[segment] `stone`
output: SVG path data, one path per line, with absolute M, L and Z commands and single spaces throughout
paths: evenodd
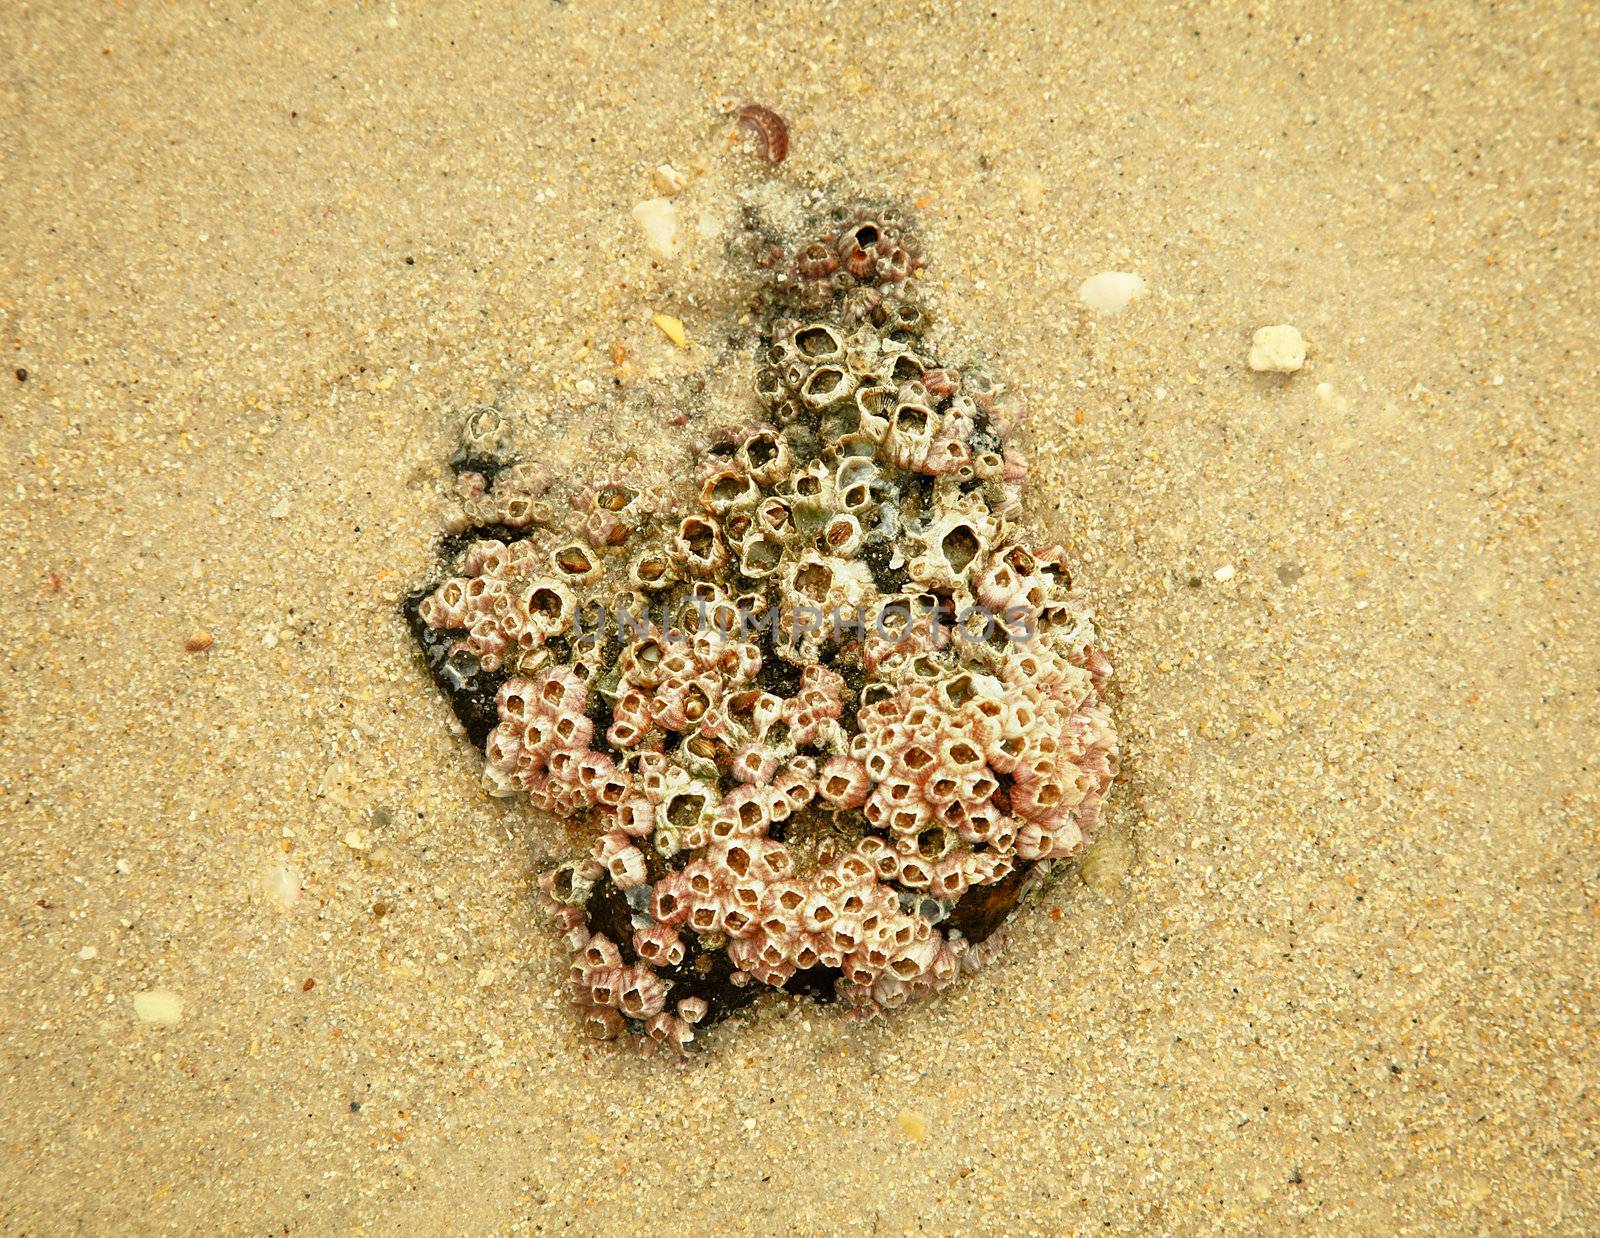
M 1095 275 L 1083 281 L 1078 290 L 1079 298 L 1085 305 L 1099 313 L 1108 314 L 1120 314 L 1131 301 L 1143 295 L 1146 289 L 1145 283 L 1139 275 L 1131 273 L 1107 271 Z
M 1253 371 L 1289 374 L 1298 371 L 1304 364 L 1306 356 L 1303 337 L 1297 328 L 1287 323 L 1259 328 L 1254 333 L 1247 363 Z
M 680 319 L 674 316 L 663 314 L 655 314 L 652 320 L 657 327 L 674 344 L 680 348 L 687 348 L 688 342 L 684 325 Z
M 903 1109 L 897 1115 L 896 1122 L 902 1133 L 914 1142 L 921 1143 L 927 1138 L 929 1131 L 929 1122 L 923 1114 L 915 1110 Z
M 652 185 L 664 197 L 670 197 L 682 191 L 687 186 L 687 178 L 685 174 L 675 169 L 668 162 L 656 167 L 652 173 Z
M 132 998 L 135 1015 L 140 1022 L 169 1026 L 177 1024 L 184 1015 L 184 1000 L 174 991 L 163 989 L 154 989 L 137 993 Z
M 283 861 L 270 867 L 264 877 L 264 885 L 267 895 L 283 910 L 288 910 L 300 899 L 302 887 L 299 876 L 291 866 Z
M 670 260 L 678 254 L 681 246 L 681 235 L 676 206 L 667 198 L 654 198 L 641 202 L 632 208 L 632 217 L 644 233 L 647 247 L 654 257 L 664 260 Z

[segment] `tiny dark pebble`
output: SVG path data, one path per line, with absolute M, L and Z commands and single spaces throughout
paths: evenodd
M 1200 576 L 1191 576 L 1187 582 L 1188 587 L 1193 588 L 1200 588 L 1202 583 Z
M 405 261 L 406 265 L 414 265 L 414 257 L 410 256 L 406 256 Z
M 1281 583 L 1291 585 L 1297 582 L 1303 576 L 1303 568 L 1295 564 L 1283 564 L 1277 568 L 1277 575 Z
M 1288 1180 L 1290 1184 L 1298 1185 L 1303 1184 L 1304 1180 L 1302 1172 L 1299 1167 L 1295 1167 L 1292 1172 Z
M 314 978 L 306 978 L 302 987 L 302 991 L 309 991 L 314 987 L 315 983 Z
M 351 1100 L 349 1103 L 350 1110 L 353 1112 L 358 1112 L 361 1108 L 361 1102 L 357 1100 Z
M 1390 1073 L 1393 1075 L 1400 1075 L 1402 1072 L 1402 1068 L 1397 1064 L 1391 1063 L 1389 1067 Z
M 28 378 L 28 371 L 24 368 L 20 367 L 15 370 L 15 376 L 18 382 L 26 382 Z

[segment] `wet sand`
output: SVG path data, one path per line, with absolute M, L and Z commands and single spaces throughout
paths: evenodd
M 12 469 L 0 506 L 12 586 L 1 596 L 0 855 L 6 881 L 0 1223 L 7 1232 L 637 1232 L 1583 1233 L 1596 1229 L 1597 912 L 1597 376 L 1600 18 L 1581 6 L 1392 8 L 1369 4 L 1059 13 L 1050 6 L 736 7 L 373 5 L 311 16 L 225 4 L 154 9 L 12 3 L 0 28 L 0 439 Z M 1139 862 L 1109 897 L 1070 879 L 1017 921 L 1000 961 L 933 1004 L 867 1027 L 800 1005 L 724 1026 L 689 1064 L 582 1044 L 560 990 L 565 955 L 532 904 L 534 875 L 567 845 L 561 829 L 480 793 L 474 753 L 415 659 L 396 602 L 430 576 L 458 410 L 494 399 L 561 469 L 682 460 L 669 392 L 738 379 L 737 296 L 715 237 L 653 268 L 629 214 L 661 162 L 705 168 L 679 200 L 691 224 L 804 189 L 917 204 L 940 330 L 1027 394 L 1034 520 L 1068 541 L 1107 632 L 1125 763 L 1111 818 L 1137 838 Z M 721 96 L 763 99 L 791 118 L 791 156 L 774 174 L 729 139 Z M 1248 370 L 1251 331 L 1284 321 L 1304 331 L 1310 360 L 1292 377 Z M 1078 283 L 1101 270 L 1137 271 L 1149 291 L 1116 317 L 1083 308 Z M 133 997 L 160 989 L 182 1000 L 176 1024 L 141 1022 Z M 692 347 L 677 350 L 650 321 L 680 316 Z

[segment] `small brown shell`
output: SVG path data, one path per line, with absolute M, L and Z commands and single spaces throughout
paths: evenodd
M 788 152 L 789 138 L 787 122 L 777 112 L 759 103 L 746 103 L 739 108 L 736 115 L 738 125 L 754 134 L 761 144 L 764 158 L 775 166 L 784 160 Z

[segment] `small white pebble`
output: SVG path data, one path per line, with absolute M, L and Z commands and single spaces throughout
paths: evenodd
M 115 864 L 115 871 L 121 875 L 129 875 L 131 872 L 131 867 L 125 859 L 118 859 Z
M 264 883 L 267 893 L 282 909 L 287 910 L 295 904 L 300 897 L 302 887 L 298 875 L 292 867 L 285 863 L 280 862 L 270 867 L 264 877 Z
M 1299 370 L 1304 364 L 1306 355 L 1303 337 L 1297 328 L 1287 323 L 1259 328 L 1254 333 L 1248 359 L 1249 368 L 1257 372 L 1292 373 Z
M 1344 417 L 1349 411 L 1349 400 L 1337 392 L 1331 383 L 1324 382 L 1318 384 L 1314 389 L 1314 393 L 1320 405 L 1337 417 Z
M 286 497 L 280 500 L 266 513 L 270 518 L 277 519 L 285 519 L 289 514 L 289 503 Z
M 669 260 L 676 256 L 680 246 L 681 238 L 676 207 L 667 198 L 656 198 L 644 201 L 632 208 L 632 217 L 644 233 L 647 246 L 653 255 L 664 260 Z
M 345 846 L 355 851 L 363 851 L 369 848 L 369 841 L 363 831 L 356 829 L 351 829 L 344 837 L 343 841 Z
M 756 1119 L 752 1118 L 746 1118 L 743 1123 L 744 1127 L 747 1131 L 753 1131 L 756 1129 L 757 1123 Z
M 1213 574 L 1214 579 L 1219 582 L 1226 582 L 1234 577 L 1236 571 L 1235 566 L 1231 564 L 1225 564 L 1216 569 Z
M 653 170 L 651 179 L 654 187 L 663 197 L 670 197 L 682 191 L 687 186 L 687 177 L 668 163 L 664 163 Z
M 184 1012 L 184 1000 L 172 990 L 154 989 L 133 994 L 134 1013 L 140 1022 L 164 1025 L 175 1025 L 182 1019 Z
M 901 1132 L 914 1142 L 921 1143 L 927 1138 L 929 1131 L 928 1119 L 919 1111 L 903 1108 L 897 1115 L 896 1122 Z
M 478 971 L 476 979 L 478 987 L 483 988 L 487 988 L 493 985 L 495 978 L 495 969 L 491 966 L 485 966 Z
M 78 952 L 77 958 L 83 961 L 89 961 L 94 960 L 99 955 L 96 947 L 89 945 L 81 948 Z
M 1131 273 L 1106 271 L 1095 275 L 1083 281 L 1078 290 L 1079 299 L 1087 306 L 1100 313 L 1115 314 L 1122 312 L 1132 300 L 1143 295 L 1147 286 L 1139 275 Z
M 265 647 L 270 649 L 275 648 L 279 642 L 278 634 L 274 631 L 267 631 L 263 637 L 262 642 Z
M 695 231 L 700 238 L 709 241 L 714 241 L 721 237 L 726 230 L 723 216 L 714 211 L 708 210 L 701 213 L 698 217 L 695 224 Z
M 585 378 L 577 381 L 575 387 L 579 394 L 586 396 L 591 396 L 595 394 L 596 389 L 596 385 L 592 379 Z

